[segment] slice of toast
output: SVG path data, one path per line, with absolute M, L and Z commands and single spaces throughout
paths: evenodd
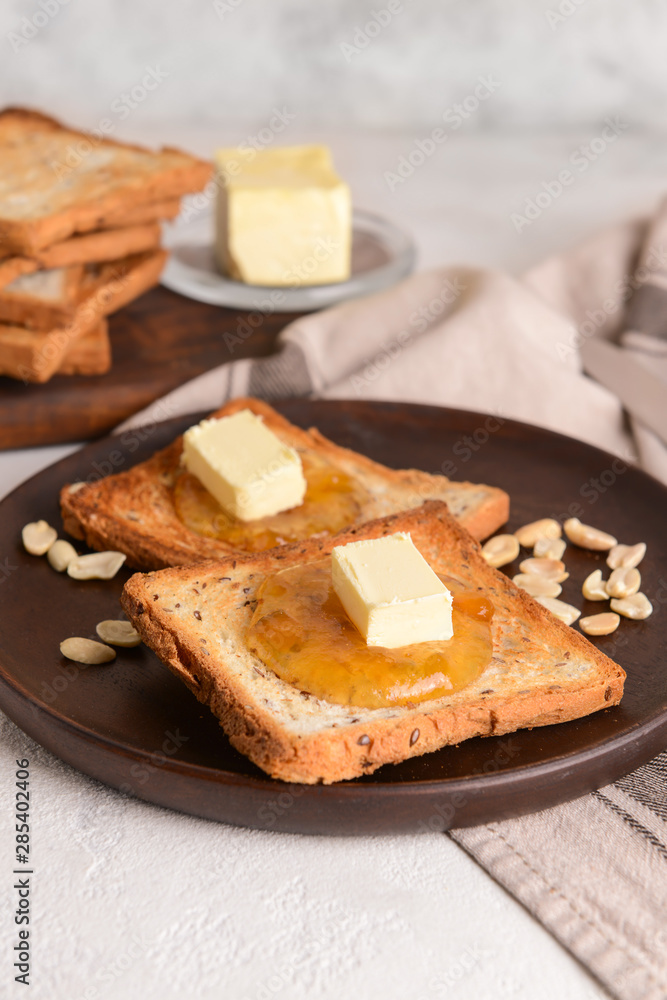
M 97 262 L 115 261 L 133 254 L 158 249 L 161 241 L 161 228 L 157 222 L 150 222 L 145 224 L 99 230 L 75 236 L 46 248 L 36 251 L 32 257 L 11 256 L 0 260 L 0 289 L 6 288 L 11 295 L 10 283 L 20 276 L 44 269 L 57 269 Z M 39 288 L 39 279 L 35 278 L 32 286 Z M 47 328 L 54 323 L 47 322 Z
M 178 437 L 170 446 L 130 469 L 87 484 L 73 492 L 66 485 L 61 492 L 61 510 L 66 530 L 75 537 L 85 540 L 93 548 L 118 550 L 126 554 L 129 565 L 143 570 L 185 564 L 240 552 L 227 542 L 195 533 L 179 519 L 174 502 L 174 486 L 181 472 L 182 437 Z M 455 517 L 478 539 L 487 537 L 508 519 L 510 500 L 504 491 L 490 486 L 453 482 L 443 476 L 429 474 L 418 470 L 393 470 L 351 450 L 337 446 L 314 429 L 305 431 L 293 425 L 266 403 L 253 398 L 240 398 L 229 402 L 211 416 L 222 417 L 247 408 L 262 417 L 266 425 L 304 458 L 312 456 L 343 472 L 364 487 L 364 500 L 359 507 L 355 524 L 414 507 L 431 498 L 444 500 Z
M 12 255 L 0 259 L 0 289 L 4 288 L 20 276 L 37 270 L 39 265 L 36 261 L 31 259 Z
M 32 330 L 24 326 L 0 323 L 0 373 L 30 383 L 45 383 L 60 367 L 67 352 L 78 338 L 89 332 L 100 320 L 137 297 L 157 282 L 168 256 L 166 251 L 158 251 L 133 256 L 121 261 L 104 265 L 104 281 L 100 280 L 99 272 L 82 278 L 81 287 L 86 287 L 86 295 L 78 306 L 70 323 L 47 331 Z
M 47 330 L 65 325 L 71 321 L 79 303 L 81 279 L 83 275 L 83 266 L 79 264 L 36 271 L 22 275 L 0 290 L 0 322 L 15 324 L 38 330 Z
M 159 248 L 162 232 L 158 223 L 145 223 L 147 224 L 95 231 L 71 237 L 66 240 L 35 252 L 34 258 L 41 268 L 57 268 L 96 262 L 113 261 L 138 253 Z
M 179 198 L 151 201 L 129 207 L 123 207 L 118 210 L 100 215 L 89 228 L 94 229 L 103 229 L 122 228 L 173 219 L 179 215 L 181 203 Z M 84 231 L 80 225 L 78 231 Z
M 71 129 L 44 115 L 22 108 L 9 108 L 0 113 L 0 153 L 3 181 L 0 191 L 0 252 L 12 251 L 29 256 L 34 251 L 65 239 L 76 232 L 98 227 L 98 220 L 114 214 L 121 216 L 147 203 L 176 199 L 187 193 L 199 191 L 211 177 L 211 164 L 177 150 L 166 148 L 156 152 Z
M 626 673 L 579 633 L 566 626 L 482 558 L 477 543 L 449 514 L 443 502 L 426 502 L 421 508 L 376 520 L 335 538 L 314 540 L 240 559 L 230 559 L 132 576 L 124 588 L 121 604 L 144 640 L 160 658 L 217 717 L 234 747 L 274 778 L 300 783 L 333 782 L 371 773 L 384 764 L 401 761 L 476 736 L 494 735 L 570 720 L 619 703 Z M 327 702 L 280 679 L 245 643 L 260 584 L 269 575 L 289 567 L 329 557 L 334 545 L 406 531 L 436 573 L 444 574 L 485 595 L 495 607 L 491 627 L 493 650 L 489 665 L 467 687 L 446 696 L 411 705 L 371 709 Z
M 69 375 L 81 375 L 90 376 L 104 374 L 110 370 L 112 361 L 110 340 L 108 334 L 108 322 L 103 318 L 88 332 L 73 342 L 67 351 L 58 369 L 56 374 Z

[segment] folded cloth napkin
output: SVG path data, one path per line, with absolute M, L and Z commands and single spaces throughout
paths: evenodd
M 667 483 L 667 203 L 651 219 L 619 225 L 566 254 L 549 259 L 518 279 L 496 271 L 449 267 L 415 275 L 388 291 L 298 319 L 280 334 L 277 353 L 269 359 L 232 361 L 196 378 L 124 423 L 122 430 L 164 417 L 217 407 L 230 398 L 247 394 L 270 399 L 298 395 L 415 401 L 492 412 L 534 423 L 583 439 L 640 464 Z M 580 800 L 518 819 L 449 832 L 451 836 L 561 941 L 615 996 L 624 1000 L 663 1000 L 667 995 L 667 752 L 627 777 Z

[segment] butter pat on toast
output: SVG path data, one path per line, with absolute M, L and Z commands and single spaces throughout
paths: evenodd
M 312 540 L 242 558 L 230 558 L 130 577 L 120 601 L 137 631 L 158 656 L 217 717 L 233 745 L 272 777 L 299 783 L 329 783 L 368 774 L 387 763 L 396 762 L 477 736 L 491 736 L 575 719 L 620 702 L 625 672 L 581 635 L 565 625 L 481 557 L 478 544 L 449 514 L 444 503 L 430 500 L 417 509 L 374 520 L 335 538 Z M 481 672 L 468 685 L 436 699 L 370 709 L 324 700 L 281 679 L 247 643 L 260 587 L 268 576 L 289 568 L 329 559 L 334 545 L 408 531 L 414 543 L 435 572 L 446 576 L 465 589 L 482 594 L 494 606 L 490 627 L 492 649 Z
M 84 539 L 93 548 L 123 551 L 129 565 L 143 570 L 185 564 L 242 552 L 242 548 L 218 537 L 208 537 L 191 529 L 179 518 L 175 497 L 181 475 L 182 436 L 174 443 L 133 468 L 71 490 L 66 485 L 61 492 L 61 508 L 65 529 L 76 538 Z M 475 538 L 481 539 L 488 536 L 508 519 L 510 500 L 504 491 L 490 486 L 453 482 L 443 476 L 412 470 L 393 470 L 351 450 L 337 446 L 314 429 L 305 431 L 293 425 L 267 404 L 255 399 L 241 398 L 229 402 L 211 417 L 223 417 L 248 409 L 262 417 L 267 427 L 286 444 L 297 451 L 305 465 L 316 463 L 319 468 L 347 478 L 359 494 L 350 518 L 337 526 L 336 532 L 378 517 L 419 506 L 426 499 L 445 500 L 451 512 Z

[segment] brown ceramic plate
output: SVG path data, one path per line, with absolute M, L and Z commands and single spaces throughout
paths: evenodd
M 470 825 L 515 816 L 566 801 L 610 782 L 656 755 L 667 743 L 667 490 L 654 480 L 600 450 L 538 428 L 463 411 L 384 403 L 290 401 L 277 407 L 299 426 L 315 425 L 335 441 L 397 468 L 410 466 L 504 487 L 512 498 L 510 529 L 537 517 L 575 515 L 615 534 L 623 542 L 647 541 L 649 551 L 641 567 L 644 590 L 656 606 L 653 616 L 643 623 L 624 620 L 616 634 L 596 641 L 600 648 L 620 661 L 628 673 L 623 704 L 577 721 L 499 737 L 474 739 L 397 765 L 387 765 L 371 776 L 331 786 L 295 786 L 273 781 L 232 749 L 215 719 L 145 647 L 120 651 L 112 665 L 84 668 L 60 658 L 58 644 L 67 635 L 93 636 L 97 621 L 119 616 L 118 597 L 128 573 L 123 570 L 114 581 L 81 583 L 56 574 L 45 560 L 26 555 L 19 543 L 22 524 L 42 517 L 59 526 L 57 495 L 62 483 L 125 468 L 166 444 L 199 417 L 179 418 L 141 432 L 96 442 L 41 473 L 14 491 L 0 506 L 0 552 L 3 560 L 0 593 L 0 706 L 30 736 L 76 768 L 128 794 L 195 815 L 252 827 L 305 833 L 362 834 Z M 569 548 L 563 598 L 580 606 L 582 580 L 604 557 Z M 584 605 L 584 614 L 601 610 L 599 605 Z

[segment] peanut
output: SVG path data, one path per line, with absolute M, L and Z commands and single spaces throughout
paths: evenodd
M 113 578 L 125 561 L 125 554 L 115 551 L 94 552 L 87 555 L 79 556 L 68 565 L 67 572 L 70 577 L 80 580 L 99 579 L 107 580 Z
M 519 543 L 515 536 L 510 534 L 500 534 L 488 540 L 482 548 L 482 555 L 489 565 L 498 568 L 511 562 L 518 556 L 520 549 Z
M 541 596 L 553 598 L 558 597 L 562 591 L 562 588 L 558 582 L 541 575 L 535 574 L 521 573 L 513 576 L 513 583 L 530 594 L 534 597 L 541 597 Z
M 613 598 L 624 598 L 629 597 L 637 593 L 641 585 L 641 576 L 639 572 L 636 568 L 631 567 L 629 568 L 618 568 L 613 570 L 606 584 L 606 590 L 608 595 Z
M 562 532 L 559 522 L 551 518 L 545 518 L 525 525 L 515 531 L 515 535 L 521 545 L 527 548 L 533 547 L 539 539 L 546 538 L 553 540 L 561 537 Z
M 641 542 L 634 545 L 626 545 L 618 544 L 612 547 L 607 556 L 607 564 L 611 569 L 624 568 L 635 568 L 643 559 L 646 552 L 646 543 Z
M 610 604 L 612 610 L 628 618 L 636 620 L 643 620 L 647 618 L 652 614 L 653 608 L 651 603 L 643 593 L 639 592 L 628 597 L 617 599 L 611 599 Z
M 122 620 L 106 620 L 97 624 L 96 629 L 97 634 L 105 643 L 125 647 L 133 647 L 140 644 L 141 638 L 130 622 Z
M 559 560 L 543 558 L 530 558 L 523 560 L 520 564 L 521 573 L 539 575 L 556 582 L 561 582 L 568 578 L 569 574 L 565 571 L 565 567 L 563 562 Z
M 25 525 L 22 530 L 22 540 L 24 547 L 29 554 L 40 556 L 46 554 L 51 546 L 57 539 L 57 531 L 44 520 L 40 520 L 36 522 L 31 522 Z
M 537 558 L 561 559 L 566 549 L 566 543 L 562 538 L 556 539 L 542 538 L 538 538 L 533 549 L 533 556 Z
M 536 600 L 567 625 L 572 625 L 580 616 L 581 612 L 575 607 L 565 602 L 547 597 L 538 597 Z
M 587 634 L 597 636 L 606 635 L 610 634 L 616 630 L 620 622 L 620 618 L 617 613 L 606 612 L 582 618 L 579 623 L 581 630 Z
M 114 659 L 116 655 L 115 651 L 108 646 L 95 641 L 80 637 L 72 637 L 61 642 L 60 647 L 61 654 L 71 660 L 89 665 L 109 662 Z
M 577 518 L 570 518 L 564 522 L 564 530 L 569 540 L 578 546 L 597 551 L 607 551 L 617 544 L 617 540 L 611 535 L 599 529 L 584 524 Z
M 608 600 L 609 596 L 606 589 L 605 581 L 602 580 L 602 571 L 598 569 L 594 571 L 587 577 L 582 586 L 582 592 L 585 599 L 592 601 Z
M 64 572 L 72 561 L 77 558 L 77 553 L 73 546 L 67 541 L 62 539 L 57 539 L 51 546 L 47 553 L 47 559 L 52 568 L 58 572 Z

